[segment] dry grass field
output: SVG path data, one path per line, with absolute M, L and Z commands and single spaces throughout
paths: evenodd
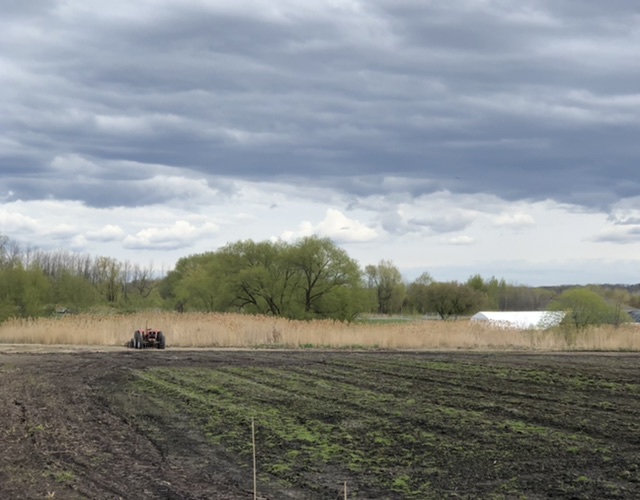
M 640 351 L 640 329 L 632 324 L 616 328 L 605 326 L 592 328 L 578 333 L 562 329 L 543 331 L 523 331 L 493 328 L 464 320 L 454 321 L 387 321 L 346 324 L 332 321 L 292 321 L 280 318 L 232 314 L 149 312 L 131 315 L 96 316 L 92 315 L 72 315 L 49 319 L 11 320 L 0 325 L 0 344 L 82 345 L 111 346 L 123 345 L 132 337 L 134 329 L 151 327 L 163 330 L 167 337 L 168 347 L 293 348 L 349 348 L 415 350 L 457 349 L 466 350 L 601 351 Z

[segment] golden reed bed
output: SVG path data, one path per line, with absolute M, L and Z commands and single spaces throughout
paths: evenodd
M 135 329 L 149 327 L 161 329 L 167 336 L 168 347 L 268 347 L 303 348 L 307 347 L 400 349 L 417 350 L 452 349 L 558 351 L 571 350 L 620 351 L 640 351 L 640 327 L 631 324 L 620 327 L 594 327 L 582 332 L 571 332 L 561 329 L 546 331 L 522 331 L 493 328 L 465 320 L 455 321 L 414 321 L 346 324 L 332 321 L 292 321 L 280 318 L 232 314 L 148 312 L 131 315 L 100 316 L 90 315 L 78 315 L 55 318 L 22 320 L 18 319 L 8 321 L 0 325 L 0 344 L 80 345 L 113 346 L 124 345 L 132 336 Z

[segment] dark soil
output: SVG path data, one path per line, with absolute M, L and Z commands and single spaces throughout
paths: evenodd
M 251 421 L 255 426 L 259 499 L 339 499 L 346 482 L 349 498 L 493 498 L 640 499 L 640 356 L 628 354 L 401 353 L 297 351 L 166 351 L 0 353 L 0 499 L 252 499 L 253 495 Z

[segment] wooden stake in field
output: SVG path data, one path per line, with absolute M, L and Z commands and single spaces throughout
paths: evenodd
M 253 496 L 254 500 L 257 500 L 257 474 L 256 470 L 257 466 L 256 465 L 256 449 L 255 430 L 255 426 L 254 419 L 252 416 L 252 435 L 253 457 L 253 488 L 254 494 Z
M 344 500 L 347 500 L 348 496 L 347 489 L 347 483 L 345 480 L 344 485 Z

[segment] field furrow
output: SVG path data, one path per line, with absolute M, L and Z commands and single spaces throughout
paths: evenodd
M 246 463 L 251 455 L 250 420 L 256 423 L 263 481 L 279 481 L 330 498 L 334 492 L 325 478 L 330 471 L 339 478 L 350 477 L 353 493 L 369 499 L 385 491 L 389 498 L 439 498 L 469 493 L 480 484 L 508 497 L 510 491 L 541 491 L 549 495 L 580 490 L 579 480 L 612 494 L 617 487 L 605 477 L 581 479 L 577 471 L 606 469 L 610 463 L 625 464 L 630 471 L 637 467 L 638 419 L 638 385 L 614 380 L 605 373 L 582 373 L 579 364 L 564 372 L 556 366 L 540 367 L 494 365 L 489 357 L 458 361 L 454 355 L 443 361 L 430 356 L 346 354 L 325 354 L 321 361 L 304 362 L 306 355 L 279 365 L 261 354 L 250 363 L 207 368 L 155 369 L 139 373 L 138 380 L 142 392 L 160 394 L 173 405 L 173 412 L 189 414 L 212 444 L 232 451 Z M 575 481 L 564 477 L 538 485 L 541 474 L 560 470 L 577 472 Z M 617 480 L 624 479 L 625 472 L 619 472 Z

